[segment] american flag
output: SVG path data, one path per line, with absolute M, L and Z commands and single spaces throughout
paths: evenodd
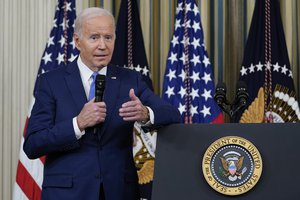
M 75 0 L 58 0 L 55 13 L 55 17 L 53 23 L 53 27 L 40 63 L 40 66 L 38 71 L 37 78 L 40 74 L 54 69 L 74 60 L 79 53 L 75 46 L 73 39 L 74 25 L 74 21 L 76 17 L 75 4 Z M 16 182 L 15 183 L 13 197 L 14 200 L 26 200 L 24 199 L 36 200 L 40 199 L 43 179 L 43 174 L 44 158 L 29 160 L 23 150 L 24 137 L 26 133 L 27 124 L 30 117 L 31 110 L 34 103 L 34 95 L 32 101 L 25 124 L 24 131 L 21 141 L 20 156 L 17 168 Z M 35 94 L 34 90 L 33 94 Z
M 204 43 L 203 31 L 200 19 L 200 13 L 195 0 L 178 0 L 178 4 L 176 10 L 175 28 L 168 55 L 163 85 L 163 98 L 178 108 L 185 123 L 219 123 L 223 122 L 223 117 L 219 107 L 215 102 L 213 97 L 215 88 L 212 67 Z

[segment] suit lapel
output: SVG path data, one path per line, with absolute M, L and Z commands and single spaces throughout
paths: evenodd
M 104 93 L 104 100 L 106 104 L 107 108 L 107 117 L 105 121 L 104 126 L 102 130 L 100 135 L 102 136 L 112 117 L 116 102 L 118 98 L 121 79 L 119 72 L 115 66 L 110 65 L 109 64 L 107 68 L 106 83 L 106 87 Z M 71 63 L 66 67 L 67 76 L 65 77 L 66 83 L 77 106 L 79 112 L 80 112 L 82 108 L 87 101 L 86 95 L 84 89 L 81 78 L 79 70 L 77 65 L 77 61 L 75 61 Z
M 67 75 L 65 76 L 66 83 L 76 104 L 79 111 L 80 112 L 82 108 L 87 101 L 86 95 L 84 89 L 81 78 L 79 70 L 77 64 L 77 58 L 75 61 L 69 64 L 66 68 Z
M 108 65 L 107 70 L 106 82 L 106 86 L 104 94 L 104 100 L 106 104 L 107 108 L 107 111 L 106 126 L 111 119 L 114 108 L 115 110 L 115 105 L 118 98 L 120 85 L 121 78 L 119 76 L 119 72 L 117 69 L 117 67 L 110 65 Z

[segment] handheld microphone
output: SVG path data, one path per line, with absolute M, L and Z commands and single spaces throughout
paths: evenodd
M 105 88 L 105 75 L 98 75 L 96 76 L 95 85 L 95 102 L 99 102 L 103 101 L 103 96 Z
M 99 102 L 103 101 L 103 97 L 105 88 L 105 75 L 99 75 L 99 73 L 96 77 L 95 84 L 95 102 Z M 95 126 L 94 130 L 94 134 L 96 134 L 100 128 L 101 126 L 101 124 L 99 124 Z

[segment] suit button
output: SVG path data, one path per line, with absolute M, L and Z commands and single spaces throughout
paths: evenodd
M 96 179 L 100 179 L 100 174 L 98 174 L 96 175 L 95 176 Z

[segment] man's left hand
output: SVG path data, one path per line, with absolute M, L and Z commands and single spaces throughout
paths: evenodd
M 121 105 L 123 106 L 119 109 L 119 114 L 123 119 L 125 121 L 134 121 L 145 122 L 149 121 L 149 112 L 146 106 L 144 106 L 134 92 L 134 89 L 130 89 L 129 94 L 129 96 L 131 100 Z

